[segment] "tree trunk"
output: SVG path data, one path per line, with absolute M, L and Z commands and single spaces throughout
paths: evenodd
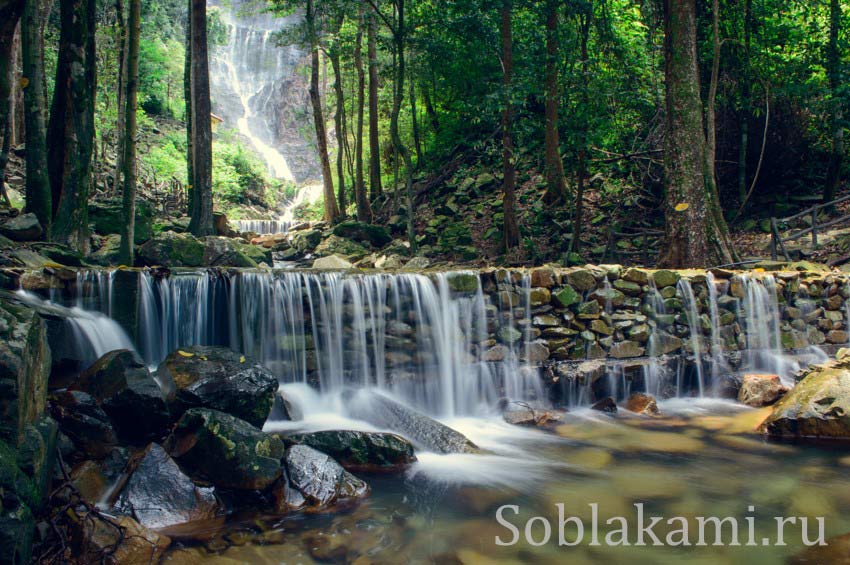
M 12 55 L 11 78 L 13 86 L 9 101 L 9 122 L 11 130 L 10 133 L 10 146 L 13 147 L 20 144 L 24 130 L 21 107 L 22 89 L 17 87 L 17 82 L 18 78 L 24 75 L 19 75 L 19 71 L 22 67 L 21 62 L 21 27 L 19 19 L 13 38 Z
M 122 176 L 124 169 L 126 113 L 126 89 L 128 58 L 128 47 L 127 24 L 125 18 L 123 0 L 116 0 L 115 8 L 117 25 L 119 38 L 117 94 L 116 145 L 116 153 L 115 166 L 113 174 L 113 188 L 116 193 L 122 185 Z
M 744 46 L 743 61 L 741 73 L 742 78 L 741 97 L 741 106 L 739 119 L 740 127 L 740 138 L 738 164 L 738 193 L 740 204 L 745 201 L 747 193 L 747 185 L 748 169 L 747 165 L 749 138 L 749 126 L 751 95 L 750 57 L 752 18 L 752 0 L 744 0 Z
M 327 139 L 319 85 L 320 71 L 318 36 L 316 26 L 313 0 L 308 0 L 305 18 L 311 45 L 311 71 L 310 94 L 318 148 L 322 169 L 324 192 L 324 220 L 329 223 L 335 223 L 340 214 L 335 197 L 331 166 L 328 152 Z
M 124 179 L 122 195 L 123 211 L 123 219 L 119 255 L 119 261 L 128 266 L 132 266 L 134 262 L 134 240 L 136 187 L 137 177 L 136 146 L 137 122 L 136 117 L 139 79 L 139 51 L 141 16 L 141 0 L 130 0 L 129 31 L 127 46 L 127 77 L 126 108 L 124 150 Z
M 560 153 L 560 144 L 558 126 L 558 108 L 560 100 L 558 85 L 558 8 L 559 2 L 555 0 L 546 0 L 545 5 L 546 26 L 545 105 L 545 174 L 547 187 L 544 197 L 544 202 L 551 204 L 564 201 L 566 193 L 566 186 L 563 165 Z
M 369 200 L 366 193 L 364 177 L 363 146 L 365 89 L 365 73 L 362 58 L 362 30 L 364 22 L 363 6 L 361 2 L 354 52 L 354 60 L 357 73 L 357 93 L 356 108 L 357 118 L 355 140 L 355 199 L 358 221 L 365 222 L 372 222 L 372 212 Z
M 45 95 L 44 32 L 52 6 L 48 0 L 28 0 L 25 4 L 22 28 L 22 53 L 23 73 L 29 82 L 24 90 L 24 103 L 26 146 L 26 210 L 35 214 L 44 229 L 45 233 L 49 233 L 52 220 L 52 212 L 50 182 L 47 172 L 48 168 L 47 149 L 47 103 Z
M 429 120 L 432 131 L 436 134 L 440 134 L 440 123 L 438 115 L 434 107 L 427 88 L 423 85 L 420 90 L 422 93 L 425 106 L 425 110 Z
M 705 182 L 707 206 L 715 228 L 715 239 L 713 243 L 719 257 L 727 263 L 731 262 L 734 256 L 728 234 L 728 228 L 722 212 L 716 178 L 716 96 L 719 78 L 721 41 L 719 35 L 719 0 L 712 0 L 713 34 L 713 49 L 712 70 L 706 107 L 706 126 L 705 165 Z
M 5 177 L 5 162 L 8 158 L 8 149 L 11 145 L 12 121 L 15 118 L 11 115 L 15 65 L 14 51 L 16 31 L 24 6 L 24 0 L 0 0 L 0 132 L 3 136 L 3 146 L 6 150 L 0 149 L 0 183 Z M 5 195 L 5 188 L 2 193 Z
M 191 47 L 192 43 L 191 34 L 191 16 L 192 8 L 191 4 L 192 0 L 188 0 L 187 9 L 185 53 L 184 58 L 184 100 L 185 106 L 184 113 L 184 117 L 187 139 L 187 152 L 186 156 L 187 168 L 187 174 L 186 178 L 187 186 L 187 212 L 190 216 L 194 209 L 194 172 L 193 161 L 194 157 L 193 144 L 192 119 L 193 110 L 192 97 L 192 72 Z
M 519 244 L 519 233 L 516 212 L 515 181 L 516 174 L 514 165 L 512 128 L 513 118 L 512 87 L 513 62 L 512 23 L 512 0 L 503 0 L 500 11 L 501 17 L 501 36 L 503 79 L 502 143 L 503 149 L 503 173 L 504 239 L 506 252 L 515 247 Z
M 378 125 L 379 118 L 378 113 L 378 90 L 379 86 L 378 78 L 377 43 L 377 21 L 375 13 L 370 13 L 368 18 L 367 41 L 367 49 L 369 73 L 369 146 L 370 152 L 369 156 L 370 170 L 370 197 L 373 201 L 382 194 L 381 164 L 379 130 Z
M 92 180 L 92 158 L 94 139 L 94 115 L 96 84 L 96 57 L 95 42 L 96 0 L 60 0 L 60 40 L 54 96 L 48 130 L 48 164 L 51 183 L 54 212 L 51 238 L 87 255 L 89 250 L 88 201 Z
M 826 64 L 831 98 L 832 151 L 822 198 L 825 203 L 834 200 L 840 183 L 840 177 L 844 152 L 843 97 L 839 89 L 843 88 L 841 77 L 841 57 L 839 43 L 839 36 L 841 29 L 841 6 L 839 0 L 830 0 L 830 13 L 829 40 L 827 48 Z
M 340 56 L 338 51 L 335 47 L 329 54 L 334 75 L 335 109 L 335 133 L 337 144 L 337 159 L 336 159 L 338 182 L 338 204 L 341 217 L 345 217 L 347 208 L 347 202 L 345 190 L 345 179 L 344 150 L 346 142 L 345 127 L 346 120 L 344 104 L 344 95 L 342 81 L 342 75 L 340 63 Z
M 697 58 L 696 17 L 696 0 L 665 0 L 665 7 L 666 148 L 664 161 L 666 182 L 665 212 L 666 220 L 666 251 L 660 262 L 665 266 L 683 268 L 704 266 L 729 261 L 716 244 L 720 235 L 709 208 L 705 176 L 706 143 L 701 102 Z
M 193 209 L 189 229 L 196 236 L 207 236 L 215 234 L 213 214 L 212 181 L 212 146 L 211 111 L 208 48 L 206 21 L 206 0 L 192 0 L 191 24 L 192 48 L 191 83 L 192 87 L 191 98 L 193 103 L 192 122 L 193 144 L 193 186 L 194 190 Z
M 583 232 L 584 192 L 587 176 L 587 142 L 588 130 L 589 94 L 588 83 L 590 75 L 589 70 L 589 57 L 588 46 L 591 24 L 593 16 L 593 7 L 592 3 L 588 5 L 587 12 L 580 17 L 580 27 L 581 85 L 581 102 L 578 149 L 577 167 L 576 172 L 577 182 L 572 236 L 570 246 L 571 252 L 579 253 L 581 246 L 581 236 Z
M 411 114 L 411 119 L 412 131 L 417 160 L 417 168 L 421 167 L 424 161 L 420 135 L 419 123 L 417 113 L 416 98 L 416 94 L 414 86 L 414 78 L 412 75 L 409 79 L 409 91 Z

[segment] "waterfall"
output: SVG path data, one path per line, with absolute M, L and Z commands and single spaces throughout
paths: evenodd
M 484 363 L 481 352 L 488 335 L 488 306 L 479 281 L 474 292 L 452 291 L 452 276 L 475 276 L 469 273 L 409 274 L 348 275 L 333 273 L 248 271 L 234 274 L 227 280 L 204 273 L 179 273 L 157 280 L 148 273 L 140 273 L 140 349 L 147 364 L 156 365 L 171 351 L 189 345 L 224 344 L 262 361 L 285 383 L 315 384 L 326 394 L 351 386 L 377 388 L 391 393 L 428 413 L 443 416 L 470 415 L 498 404 L 502 389 L 511 400 L 540 400 L 543 395 L 540 377 L 525 366 L 519 343 L 512 345 L 504 362 Z
M 678 284 L 678 289 L 682 296 L 690 337 L 691 348 L 694 358 L 695 366 L 697 373 L 698 391 L 700 397 L 704 396 L 705 390 L 705 381 L 703 373 L 702 359 L 703 347 L 703 340 L 701 320 L 699 312 L 699 304 L 694 293 L 691 283 L 686 279 L 681 279 Z
M 291 222 L 282 220 L 239 220 L 235 222 L 238 231 L 242 233 L 254 233 L 258 235 L 269 235 L 287 233 L 290 227 Z
M 86 310 L 78 306 L 68 308 L 50 300 L 46 300 L 28 291 L 19 290 L 15 293 L 20 301 L 33 307 L 46 314 L 60 319 L 70 327 L 74 343 L 73 349 L 79 353 L 85 368 L 105 354 L 111 351 L 123 349 L 135 351 L 135 347 L 127 334 L 119 324 L 104 314 L 96 311 Z M 111 277 L 107 277 L 106 281 L 111 281 Z M 94 287 L 97 291 L 102 287 Z
M 279 179 L 300 183 L 308 180 L 321 178 L 317 161 L 308 139 L 303 138 L 299 131 L 300 117 L 307 108 L 308 94 L 306 80 L 300 70 L 304 62 L 304 52 L 295 45 L 279 47 L 273 34 L 278 31 L 290 29 L 299 23 L 299 15 L 278 18 L 255 7 L 245 0 L 227 2 L 211 1 L 211 6 L 218 10 L 227 29 L 227 44 L 215 47 L 212 52 L 210 70 L 213 111 L 224 119 L 224 127 L 235 129 L 246 138 L 268 165 L 270 173 Z

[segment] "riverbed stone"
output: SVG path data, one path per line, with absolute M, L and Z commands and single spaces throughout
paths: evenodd
M 653 272 L 652 277 L 656 287 L 660 289 L 676 286 L 681 277 L 679 273 L 669 270 L 658 270 Z
M 288 435 L 283 439 L 286 443 L 305 445 L 332 457 L 347 470 L 353 472 L 366 472 L 395 473 L 403 471 L 416 461 L 413 445 L 401 436 L 391 433 L 369 432 L 345 430 L 330 430 L 303 434 Z
M 272 485 L 281 474 L 281 461 L 285 451 L 283 443 L 277 438 L 266 434 L 244 421 L 223 412 L 204 408 L 193 408 L 183 414 L 165 444 L 167 451 L 193 479 L 208 482 L 218 487 L 242 490 L 262 490 Z
M 159 444 L 151 443 L 137 458 L 133 465 L 134 469 L 119 497 L 117 506 L 124 513 L 132 516 L 144 527 L 158 529 L 197 520 L 204 520 L 214 517 L 220 508 L 213 489 L 198 487 L 184 474 L 173 460 Z M 221 463 L 209 462 L 213 465 Z
M 369 490 L 368 485 L 347 471 L 331 457 L 306 445 L 296 444 L 286 450 L 285 463 L 290 485 L 299 491 L 311 505 L 322 507 L 331 505 L 341 500 L 358 498 L 366 495 Z
M 635 283 L 639 285 L 644 285 L 648 284 L 649 278 L 649 272 L 644 269 L 634 268 L 629 268 L 624 271 L 622 275 L 622 279 L 629 282 Z
M 571 287 L 580 292 L 583 292 L 591 290 L 595 288 L 597 284 L 596 279 L 590 271 L 590 270 L 583 268 L 579 268 L 566 272 L 565 277 L 567 282 Z
M 581 296 L 572 286 L 566 285 L 565 286 L 553 294 L 553 303 L 562 307 L 568 307 L 581 301 Z
M 619 291 L 629 296 L 639 296 L 642 292 L 642 288 L 639 284 L 623 279 L 614 280 L 613 287 Z
M 603 288 L 601 289 L 597 289 L 591 293 L 590 298 L 598 302 L 602 307 L 606 307 L 610 306 L 616 308 L 621 306 L 625 303 L 626 299 L 625 295 L 620 291 L 614 288 Z
M 615 343 L 608 352 L 611 357 L 619 359 L 640 357 L 644 355 L 645 349 L 636 341 L 627 340 L 621 342 Z
M 323 270 L 346 270 L 353 269 L 354 265 L 347 259 L 339 255 L 335 254 L 315 259 L 312 265 L 312 269 Z
M 784 439 L 816 438 L 850 440 L 850 361 L 840 360 L 818 366 L 814 366 L 807 370 L 803 379 L 775 405 L 773 411 L 760 428 L 769 436 Z
M 98 459 L 106 457 L 118 443 L 117 435 L 108 416 L 93 397 L 81 391 L 64 391 L 53 394 L 50 398 L 52 416 L 58 423 L 63 433 L 69 437 L 79 451 L 93 458 Z
M 347 221 L 336 225 L 333 229 L 333 235 L 367 245 L 377 249 L 382 248 L 392 242 L 392 238 L 389 233 L 384 227 L 363 222 L 353 221 Z
M 540 287 L 548 289 L 552 289 L 556 284 L 556 277 L 555 270 L 550 267 L 539 267 L 541 268 L 532 269 L 530 273 L 530 281 L 532 287 Z
M 155 236 L 139 247 L 138 252 L 138 259 L 147 266 L 190 267 L 200 267 L 204 266 L 205 247 L 203 242 L 190 234 L 167 231 Z
M 652 416 L 656 416 L 661 415 L 654 396 L 643 393 L 633 393 L 624 403 L 624 408 L 628 411 L 643 415 Z
M 165 552 L 171 544 L 171 538 L 143 526 L 129 516 L 119 516 L 107 522 L 105 518 L 80 509 L 68 511 L 73 514 L 71 536 L 75 549 L 75 555 L 83 563 L 103 563 L 107 565 L 143 565 L 151 563 L 159 563 Z
M 739 402 L 757 408 L 771 405 L 777 402 L 789 389 L 783 385 L 779 376 L 774 374 L 747 374 L 742 377 L 741 386 L 738 395 Z
M 126 350 L 117 350 L 105 354 L 81 374 L 79 380 L 69 388 L 73 390 L 82 390 L 95 398 L 110 418 L 119 437 L 126 438 L 132 441 L 147 441 L 164 437 L 172 420 L 169 410 L 160 388 L 136 353 Z
M 545 288 L 532 288 L 529 292 L 529 298 L 530 306 L 534 308 L 544 305 L 548 305 L 551 299 L 551 294 L 549 290 Z
M 273 406 L 275 393 L 278 387 L 278 380 L 267 368 L 252 359 L 224 347 L 212 346 L 189 346 L 172 352 L 159 367 L 157 372 L 161 380 L 173 384 L 175 417 L 179 417 L 186 409 L 197 407 L 205 407 L 228 413 L 258 427 L 264 424 Z
M 0 220 L 0 235 L 18 242 L 33 241 L 39 239 L 43 234 L 43 229 L 34 213 L 26 213 L 17 216 Z

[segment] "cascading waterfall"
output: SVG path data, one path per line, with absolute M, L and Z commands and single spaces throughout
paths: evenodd
M 720 314 L 717 282 L 713 274 L 708 272 L 706 282 L 708 293 L 709 316 L 711 323 L 710 348 L 711 364 L 710 362 L 711 382 L 717 384 L 722 375 L 729 372 L 729 367 L 724 354 L 723 338 L 721 334 L 723 326 L 722 325 Z
M 242 233 L 254 233 L 260 235 L 269 235 L 287 233 L 291 225 L 291 222 L 278 219 L 279 220 L 239 220 L 235 222 L 238 231 Z
M 702 361 L 703 347 L 702 329 L 697 300 L 690 282 L 685 279 L 681 279 L 678 284 L 678 289 L 681 294 L 689 328 L 691 351 L 694 357 L 694 361 L 697 374 L 698 392 L 700 397 L 705 396 L 705 381 Z

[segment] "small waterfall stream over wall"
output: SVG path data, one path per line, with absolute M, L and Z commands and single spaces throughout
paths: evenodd
M 327 395 L 349 387 L 381 389 L 435 416 L 475 415 L 493 409 L 503 399 L 582 406 L 610 395 L 618 399 L 643 390 L 661 398 L 723 395 L 728 379 L 745 372 L 774 372 L 789 381 L 801 364 L 825 358 L 819 347 L 847 344 L 847 282 L 831 275 L 808 282 L 795 275 L 739 274 L 722 279 L 702 274 L 656 280 L 635 276 L 639 284 L 586 268 L 556 272 L 492 270 L 477 272 L 427 273 L 353 273 L 294 271 L 102 271 L 81 273 L 64 300 L 119 317 L 148 365 L 155 367 L 172 351 L 191 345 L 225 345 L 263 362 L 285 383 L 304 383 Z M 115 293 L 117 279 L 136 290 Z M 127 309 L 129 294 L 136 300 Z

